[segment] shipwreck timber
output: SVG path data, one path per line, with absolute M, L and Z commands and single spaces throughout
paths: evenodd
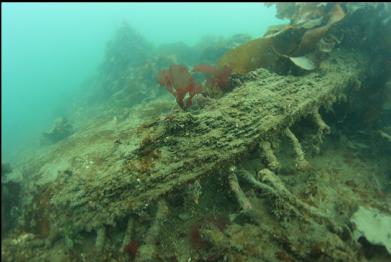
M 292 146 L 297 154 L 297 168 L 304 168 L 305 156 L 300 146 L 300 142 L 288 128 L 303 117 L 311 117 L 315 123 L 323 123 L 318 127 L 323 130 L 326 125 L 317 111 L 322 107 L 329 107 L 349 90 L 358 86 L 367 66 L 367 57 L 344 51 L 339 51 L 332 54 L 327 60 L 323 61 L 318 70 L 303 76 L 281 76 L 262 69 L 254 71 L 246 76 L 250 79 L 225 96 L 195 113 L 181 112 L 156 119 L 142 125 L 137 132 L 129 131 L 126 139 L 122 139 L 120 144 L 113 147 L 107 160 L 101 165 L 101 171 L 95 174 L 93 178 L 87 174 L 75 172 L 71 175 L 61 174 L 52 186 L 56 190 L 51 201 L 54 217 L 60 227 L 62 223 L 72 224 L 76 230 L 95 230 L 108 225 L 114 226 L 116 222 L 147 206 L 164 195 L 205 176 L 211 176 L 219 170 L 225 170 L 254 148 L 278 135 L 287 135 L 292 142 Z M 111 137 L 113 143 L 120 138 Z
M 155 75 L 164 65 L 155 63 L 156 57 L 139 67 L 124 67 L 106 81 L 97 78 L 98 88 L 94 89 L 94 97 L 113 93 L 104 106 L 97 105 L 98 115 L 85 122 L 90 114 L 74 116 L 75 132 L 46 147 L 37 149 L 30 161 L 13 166 L 14 174 L 5 176 L 6 200 L 19 199 L 8 213 L 7 234 L 2 244 L 2 260 L 11 261 L 318 261 L 390 261 L 390 254 L 387 250 L 373 249 L 372 243 L 363 242 L 351 218 L 358 206 L 376 208 L 376 213 L 390 214 L 390 164 L 387 158 L 390 149 L 382 146 L 389 132 L 389 84 L 389 39 L 383 37 L 390 29 L 389 5 L 382 3 L 371 5 L 341 3 L 305 5 L 293 3 L 288 5 L 278 4 L 279 17 L 291 19 L 291 24 L 270 28 L 262 38 L 255 39 L 227 51 L 214 67 L 201 65 L 193 67 L 194 79 L 199 81 L 197 73 L 207 73 L 201 89 L 190 92 L 187 84 L 179 85 L 179 81 L 166 82 L 166 89 L 181 102 L 188 101 L 172 88 L 185 90 L 195 104 L 173 108 L 173 101 L 159 95 L 157 99 L 131 104 L 143 88 L 154 93 Z M 227 68 L 233 69 L 219 86 L 208 73 Z M 107 67 L 111 68 L 113 59 L 110 52 Z M 222 92 L 213 93 L 207 83 Z M 119 78 L 128 80 L 135 85 L 124 84 Z M 173 65 L 177 68 L 188 70 L 184 65 Z M 166 67 L 175 62 L 168 58 Z M 188 71 L 185 78 L 193 80 Z M 374 31 L 365 37 L 361 33 Z

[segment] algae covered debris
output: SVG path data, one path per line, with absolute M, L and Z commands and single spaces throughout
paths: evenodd
M 389 31 L 391 11 L 388 4 L 308 3 L 277 3 L 277 17 L 289 19 L 290 23 L 272 27 L 261 37 L 251 39 L 244 34 L 229 38 L 210 39 L 193 46 L 177 43 L 155 48 L 132 28 L 124 23 L 108 46 L 103 61 L 82 102 L 77 117 L 57 120 L 52 129 L 43 135 L 52 143 L 23 164 L 11 167 L 2 164 L 2 249 L 3 261 L 286 261 L 390 261 L 389 217 L 391 213 L 390 118 L 390 67 L 384 67 L 389 61 L 389 47 L 382 42 L 384 33 Z

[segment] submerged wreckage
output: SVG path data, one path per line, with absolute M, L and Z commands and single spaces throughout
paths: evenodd
M 329 194 L 322 179 L 340 181 L 341 177 L 326 177 L 318 172 L 312 156 L 321 151 L 322 143 L 339 121 L 327 116 L 336 110 L 335 105 L 351 99 L 362 91 L 364 83 L 370 78 L 383 78 L 388 72 L 373 72 L 372 68 L 385 61 L 377 61 L 365 47 L 371 39 L 351 46 L 363 24 L 352 22 L 364 13 L 384 24 L 383 16 L 377 16 L 379 10 L 390 9 L 383 4 L 374 5 L 356 4 L 355 10 L 348 4 L 278 4 L 279 16 L 292 18 L 291 25 L 274 28 L 263 38 L 253 40 L 226 53 L 220 61 L 221 65 L 231 65 L 237 75 L 235 87 L 231 92 L 195 111 L 179 111 L 151 119 L 141 124 L 114 120 L 91 126 L 58 143 L 51 151 L 30 164 L 28 183 L 22 191 L 32 186 L 36 190 L 23 197 L 24 212 L 19 210 L 20 223 L 2 243 L 2 258 L 6 261 L 45 261 L 51 257 L 58 257 L 58 261 L 334 261 L 365 261 L 372 256 L 361 247 L 371 245 L 372 238 L 358 244 L 355 229 L 350 219 L 358 205 L 371 204 L 361 200 L 338 184 Z M 385 259 L 390 257 L 390 239 L 377 240 L 373 243 Z M 389 223 L 391 207 L 385 203 L 376 205 L 376 212 L 383 212 L 385 224 Z M 296 39 L 296 46 L 282 47 L 288 37 Z M 246 56 L 258 55 L 262 60 L 246 60 Z M 348 180 L 356 186 L 354 192 L 360 192 L 360 183 Z M 391 194 L 379 189 L 381 196 L 389 199 Z M 389 22 L 382 27 L 389 31 Z M 358 212 L 354 221 L 361 221 Z M 364 179 L 357 174 L 357 181 Z

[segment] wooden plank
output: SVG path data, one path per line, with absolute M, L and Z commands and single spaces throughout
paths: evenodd
M 112 158 L 118 163 L 110 163 L 110 167 L 92 180 L 81 180 L 79 174 L 56 186 L 57 190 L 55 198 L 52 202 L 54 206 L 54 211 L 60 223 L 72 223 L 77 228 L 93 229 L 105 224 L 113 225 L 120 219 L 139 209 L 148 205 L 163 195 L 204 176 L 213 175 L 216 171 L 226 169 L 242 158 L 262 140 L 272 134 L 280 132 L 302 117 L 312 113 L 320 107 L 331 104 L 348 89 L 357 84 L 365 69 L 366 59 L 351 52 L 335 52 L 315 71 L 303 76 L 282 76 L 260 69 L 251 73 L 253 79 L 236 88 L 230 93 L 198 112 L 183 112 L 155 120 L 143 125 L 129 142 L 138 146 L 124 154 L 122 149 L 122 157 Z M 118 151 L 112 155 L 121 155 Z

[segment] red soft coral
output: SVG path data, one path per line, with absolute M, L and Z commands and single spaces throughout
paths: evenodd
M 133 240 L 132 240 L 124 247 L 123 251 L 128 254 L 131 260 L 132 260 L 136 257 L 138 250 L 140 246 L 140 245 L 139 241 Z
M 208 243 L 205 239 L 203 239 L 201 232 L 202 228 L 208 225 L 214 225 L 219 230 L 223 233 L 229 222 L 228 218 L 222 215 L 217 215 L 219 216 L 207 216 L 195 223 L 190 226 L 189 236 L 190 246 L 197 250 L 206 248 Z
M 170 66 L 169 70 L 162 70 L 159 75 L 159 83 L 167 89 L 171 94 L 175 96 L 178 104 L 181 108 L 185 110 L 192 105 L 192 98 L 198 93 L 202 92 L 202 87 L 193 79 L 186 66 L 182 65 L 177 65 L 175 64 Z M 186 94 L 188 96 L 186 99 Z
M 230 86 L 230 81 L 232 73 L 232 69 L 230 67 L 226 66 L 220 68 L 208 65 L 202 64 L 198 64 L 200 65 L 195 66 L 192 71 L 195 72 L 203 73 L 207 75 L 208 75 L 207 83 L 208 87 L 212 89 L 213 93 L 217 93 L 226 91 Z

